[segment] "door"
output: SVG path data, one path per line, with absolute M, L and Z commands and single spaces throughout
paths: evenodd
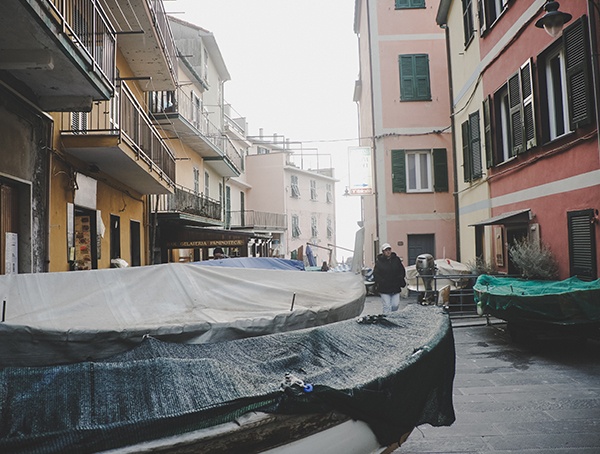
M 416 263 L 416 258 L 422 254 L 431 254 L 435 258 L 435 234 L 410 234 L 408 237 L 408 263 L 404 263 L 405 267 Z
M 16 187 L 0 182 L 0 274 L 10 274 L 18 272 L 18 251 L 16 247 L 18 239 L 18 192 Z
M 75 207 L 74 214 L 74 237 L 75 253 L 73 267 L 74 270 L 84 270 L 97 269 L 97 229 L 96 227 L 97 223 L 96 211 L 77 207 Z
M 528 224 L 517 226 L 505 226 L 507 239 L 506 240 L 509 247 L 515 244 L 516 241 L 522 240 L 528 237 Z M 510 254 L 507 249 L 506 254 L 508 258 L 508 269 L 507 271 L 509 275 L 520 275 L 522 271 L 518 269 L 514 263 Z
M 576 276 L 583 280 L 592 280 L 597 279 L 597 269 L 596 265 L 597 261 L 596 250 L 594 210 L 590 209 L 572 212 L 568 212 L 569 257 L 570 273 L 571 276 Z

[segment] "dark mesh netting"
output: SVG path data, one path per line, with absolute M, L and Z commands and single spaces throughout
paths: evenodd
M 382 445 L 393 443 L 404 433 L 421 424 L 450 425 L 454 420 L 452 395 L 455 361 L 453 336 L 449 318 L 439 308 L 409 305 L 407 309 L 384 318 L 359 323 L 355 319 L 311 329 L 211 344 L 189 345 L 167 343 L 148 338 L 136 349 L 103 361 L 79 363 L 61 366 L 0 369 L 0 452 L 38 453 L 55 452 L 92 452 L 121 447 L 183 433 L 230 421 L 251 410 L 279 413 L 317 413 L 335 410 L 368 423 Z M 296 384 L 282 390 L 286 372 L 312 386 L 312 392 L 306 392 Z

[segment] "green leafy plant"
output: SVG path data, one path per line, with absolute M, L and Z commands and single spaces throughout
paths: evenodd
M 527 238 L 523 238 L 514 242 L 509 248 L 509 253 L 512 260 L 516 267 L 520 270 L 522 275 L 525 279 L 538 280 L 556 280 L 558 277 L 558 263 L 551 251 L 545 244 L 532 241 Z

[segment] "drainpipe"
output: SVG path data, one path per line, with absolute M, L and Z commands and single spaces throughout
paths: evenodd
M 376 147 L 375 128 L 374 85 L 374 75 L 372 61 L 371 17 L 370 12 L 370 4 L 369 0 L 366 0 L 367 28 L 369 54 L 370 82 L 371 116 L 372 137 L 373 159 L 374 163 L 373 167 L 375 214 L 375 228 L 376 240 L 379 246 L 380 234 L 379 203 L 379 188 L 377 182 L 377 170 Z M 377 254 L 376 250 L 373 250 L 374 260 Z
M 461 262 L 461 256 L 460 225 L 459 212 L 458 187 L 458 177 L 456 152 L 455 115 L 453 99 L 454 99 L 452 79 L 452 71 L 450 45 L 450 41 L 449 28 L 447 24 L 443 24 L 439 26 L 445 30 L 445 35 L 446 53 L 448 73 L 449 95 L 452 144 L 453 185 L 455 221 L 456 261 Z

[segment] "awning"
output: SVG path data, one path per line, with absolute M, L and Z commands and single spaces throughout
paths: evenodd
M 507 212 L 478 222 L 468 225 L 471 226 L 502 225 L 510 225 L 528 223 L 532 218 L 531 214 L 531 210 L 528 208 L 519 210 Z

